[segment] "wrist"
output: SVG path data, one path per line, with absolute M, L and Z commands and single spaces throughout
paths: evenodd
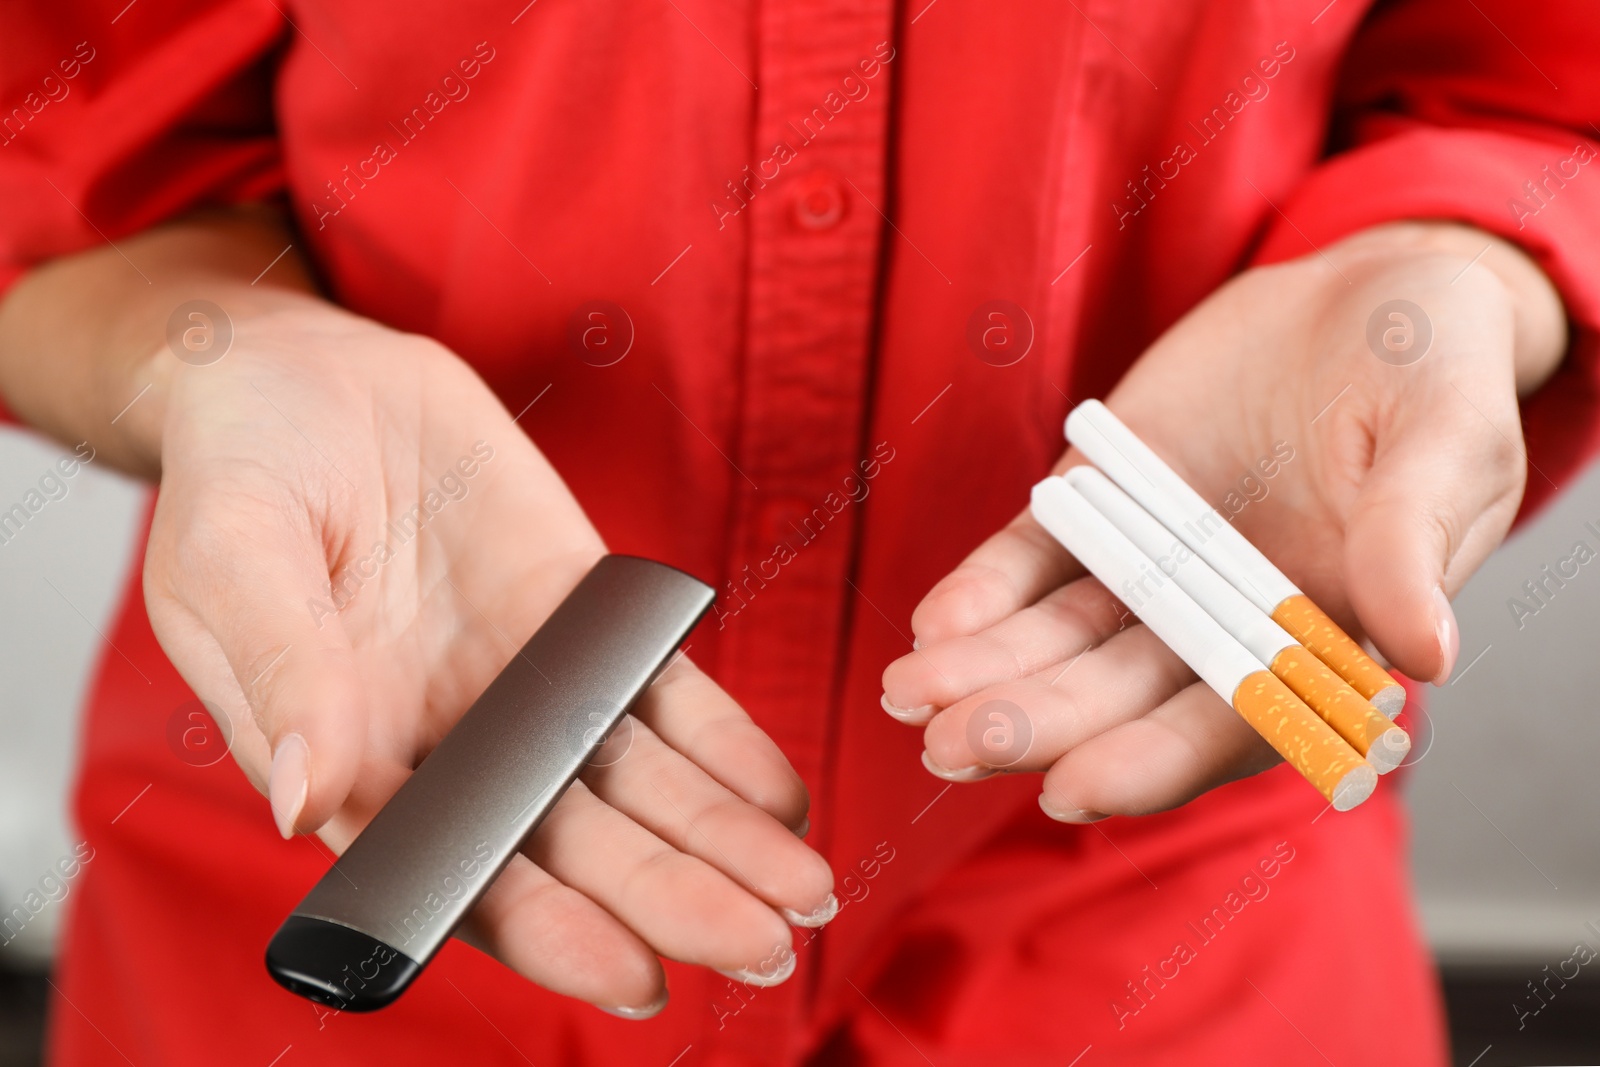
M 184 328 L 206 329 L 204 323 L 188 320 L 184 309 L 201 300 L 227 310 L 212 319 L 245 320 L 292 300 L 308 301 L 313 285 L 281 210 L 250 205 L 200 212 L 119 241 L 44 263 L 19 280 L 0 302 L 0 386 L 12 411 L 22 420 L 71 447 L 86 440 L 106 464 L 145 478 L 157 477 L 166 402 L 179 371 L 196 368 L 179 359 L 168 339 L 176 319 L 180 346 Z
M 307 326 L 324 318 L 351 319 L 356 317 L 307 291 L 250 285 L 240 280 L 207 284 L 204 297 L 174 304 L 165 325 L 165 336 L 153 347 L 149 344 L 154 319 L 145 309 L 115 326 L 124 335 L 123 350 L 140 352 L 124 368 L 109 367 L 110 390 L 100 407 L 108 409 L 125 469 L 153 480 L 159 480 L 164 435 L 171 419 L 184 417 L 185 406 L 204 376 L 230 373 L 229 361 L 245 358 L 240 350 L 259 347 L 262 340 L 281 336 L 289 343 L 308 332 Z M 112 409 L 111 403 L 118 396 L 126 397 L 123 407 Z
M 1548 380 L 1560 363 L 1568 344 L 1565 310 L 1558 292 L 1539 266 L 1519 246 L 1470 225 L 1440 221 L 1404 221 L 1377 226 L 1348 237 L 1327 251 L 1342 270 L 1376 262 L 1391 266 L 1399 258 L 1448 256 L 1461 262 L 1461 277 L 1468 271 L 1485 271 L 1500 283 L 1513 314 L 1513 362 L 1517 395 L 1528 396 Z

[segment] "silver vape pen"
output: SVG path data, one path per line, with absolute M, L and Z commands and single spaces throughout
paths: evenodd
M 391 1004 L 425 966 L 601 745 L 610 731 L 660 672 L 715 597 L 711 587 L 665 564 L 616 554 L 600 559 L 285 920 L 268 945 L 265 962 L 272 977 L 294 993 L 347 1011 L 369 1011 Z

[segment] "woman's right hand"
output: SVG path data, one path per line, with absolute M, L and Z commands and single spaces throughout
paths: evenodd
M 251 782 L 266 795 L 281 833 L 313 833 L 341 852 L 606 548 L 559 476 L 479 378 L 456 356 L 428 339 L 391 330 L 307 295 L 287 292 L 268 310 L 234 318 L 232 347 L 217 362 L 198 366 L 160 350 L 159 385 L 141 418 L 160 412 L 160 489 L 144 569 L 145 595 L 156 636 L 185 681 L 231 721 L 232 755 Z M 628 753 L 608 766 L 587 768 L 487 894 L 469 925 L 473 941 L 539 985 L 633 1017 L 649 1015 L 666 1001 L 661 956 L 778 982 L 792 970 L 788 921 L 820 924 L 833 914 L 832 872 L 801 840 L 809 804 L 805 787 L 774 743 L 708 678 L 681 656 L 636 708 Z

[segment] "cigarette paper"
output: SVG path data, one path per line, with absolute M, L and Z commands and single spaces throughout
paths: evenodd
M 1337 809 L 1348 810 L 1363 802 L 1376 787 L 1377 774 L 1367 761 L 1174 582 L 1168 581 L 1154 588 L 1128 607 Z M 1050 476 L 1033 488 L 1032 511 L 1034 517 L 1113 593 L 1138 580 L 1155 565 L 1064 478 Z
M 1407 734 L 1360 695 L 1189 548 L 1098 469 L 1080 465 L 1062 476 L 1154 564 L 1133 583 L 1112 592 L 1126 600 L 1141 596 L 1147 587 L 1171 580 L 1307 704 L 1382 775 L 1400 765 L 1412 746 Z
M 1234 527 L 1098 400 L 1080 402 L 1065 421 L 1067 440 L 1261 610 L 1304 645 L 1382 713 L 1393 719 L 1404 707 L 1405 690 Z

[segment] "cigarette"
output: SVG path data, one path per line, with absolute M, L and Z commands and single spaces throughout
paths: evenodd
M 1404 708 L 1405 690 L 1234 527 L 1098 400 L 1080 402 L 1066 420 L 1066 438 L 1081 452 L 1200 557 L 1381 712 L 1392 719 Z
M 1370 796 L 1378 782 L 1375 769 L 1176 583 L 1168 580 L 1128 605 L 1141 620 L 1339 811 L 1351 810 Z M 1134 585 L 1155 569 L 1150 559 L 1063 477 L 1049 477 L 1033 488 L 1032 512 L 1036 520 L 1112 592 Z
M 1099 470 L 1084 465 L 1066 471 L 1065 480 L 1155 564 L 1135 584 L 1113 592 L 1125 599 L 1138 596 L 1146 584 L 1173 581 L 1366 759 L 1380 776 L 1398 767 L 1412 748 L 1408 734 L 1373 706 L 1182 542 Z

